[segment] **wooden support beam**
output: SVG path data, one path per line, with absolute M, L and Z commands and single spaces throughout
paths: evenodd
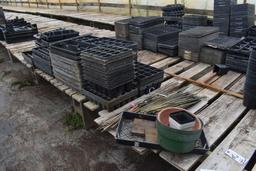
M 100 0 L 98 0 L 98 9 L 100 13 L 102 12 L 101 8 L 101 4 Z
M 129 0 L 129 5 L 128 3 L 129 10 L 129 14 L 131 17 L 132 13 L 132 7 L 131 0 Z
M 61 9 L 62 9 L 62 5 L 61 0 L 58 0 L 60 8 Z

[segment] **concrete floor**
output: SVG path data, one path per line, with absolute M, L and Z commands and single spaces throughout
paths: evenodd
M 31 80 L 29 70 L 19 63 L 12 63 L 6 60 L 6 54 L 1 51 L 0 54 L 0 171 L 88 171 L 92 171 L 139 170 L 137 171 L 146 170 L 148 171 L 159 170 L 163 171 L 168 170 L 175 170 L 157 155 L 152 153 L 142 156 L 139 155 L 128 147 L 117 145 L 112 137 L 106 133 L 102 134 L 94 130 L 87 131 L 83 129 L 74 131 L 67 131 L 66 127 L 63 123 L 63 118 L 66 113 L 71 111 L 70 99 L 52 86 L 45 82 L 41 82 L 39 85 L 27 86 L 21 89 L 12 86 L 13 82 L 18 81 Z

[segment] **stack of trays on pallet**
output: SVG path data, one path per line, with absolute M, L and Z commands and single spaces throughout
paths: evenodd
M 162 13 L 163 11 L 162 15 L 165 16 L 180 17 L 182 17 L 185 13 L 185 6 L 181 4 L 171 4 L 173 5 L 168 5 L 162 8 Z
M 54 77 L 72 88 L 79 91 L 82 89 L 82 84 L 83 82 L 81 74 L 81 61 L 80 54 L 82 51 L 87 49 L 93 47 L 93 45 L 87 42 L 93 41 L 96 38 L 88 36 L 80 36 L 80 37 L 68 39 L 69 40 L 60 41 L 51 45 L 50 48 L 50 54 L 52 65 Z
M 178 54 L 178 41 L 175 42 L 175 41 L 166 40 L 166 41 L 159 42 L 158 45 L 158 52 L 165 54 L 171 57 L 176 57 Z
M 233 5 L 237 3 L 237 0 L 214 0 L 214 17 L 213 24 L 215 27 L 219 27 L 221 33 L 225 35 L 229 35 L 230 19 L 230 13 L 231 5 Z
M 116 38 L 126 40 L 130 39 L 129 38 L 129 25 L 130 19 L 123 19 L 125 20 L 120 20 L 115 22 L 115 28 Z
M 84 80 L 90 81 L 107 89 L 113 89 L 126 84 L 126 83 L 133 82 L 134 78 L 133 54 L 131 49 L 124 48 L 118 47 L 113 47 L 105 45 L 106 46 L 99 46 L 88 49 L 82 52 L 81 55 L 83 70 L 83 76 Z
M 99 45 L 86 50 L 81 53 L 83 75 L 83 79 L 87 81 L 84 82 L 84 90 L 82 90 L 83 94 L 87 96 L 90 99 L 101 105 L 103 109 L 111 110 L 131 100 L 137 96 L 138 92 L 137 87 L 133 84 L 135 75 L 134 72 L 134 57 L 132 49 L 129 49 L 115 46 L 107 45 Z
M 135 72 L 136 80 L 138 87 L 139 94 L 140 96 L 146 94 L 160 87 L 162 80 L 163 82 L 163 79 L 164 71 L 159 69 L 137 62 L 135 64 Z
M 200 54 L 200 61 L 205 63 L 212 64 L 224 64 L 226 59 L 226 54 L 227 50 L 239 42 L 240 42 L 240 39 L 238 38 L 230 37 L 222 35 L 222 36 L 219 37 L 215 39 L 205 42 L 205 43 L 201 49 Z
M 50 75 L 53 75 L 52 70 L 50 57 L 49 50 L 47 47 L 37 47 L 32 50 L 33 62 L 34 66 L 37 68 Z
M 168 41 L 173 43 L 178 42 L 178 34 L 180 30 L 171 26 L 165 25 L 161 25 L 147 30 L 144 33 L 144 48 L 148 50 L 150 50 L 154 52 L 158 52 L 158 44 L 161 42 Z
M 195 27 L 195 28 L 185 31 L 179 33 L 179 40 L 178 44 L 179 50 L 179 56 L 183 57 L 184 59 L 191 60 L 197 62 L 199 61 L 199 56 L 202 45 L 206 42 L 210 40 L 212 40 L 218 37 L 219 33 L 219 29 L 215 27 Z
M 173 27 L 180 29 L 182 29 L 182 19 L 183 18 L 179 17 L 165 16 L 164 18 L 165 24 L 166 24 Z
M 143 49 L 143 32 L 148 29 L 155 26 L 163 23 L 164 21 L 162 17 L 135 17 L 131 19 L 129 25 L 129 39 L 132 41 L 136 42 L 138 44 L 138 48 L 141 49 Z
M 229 49 L 227 54 L 226 61 L 226 65 L 229 66 L 230 69 L 240 72 L 245 73 L 247 69 L 248 63 L 248 61 L 252 48 L 256 46 L 256 40 L 247 38 L 245 38 L 235 45 Z
M 255 5 L 253 4 L 239 4 L 237 5 L 232 5 L 231 8 L 230 27 L 230 35 L 236 37 L 242 37 L 246 35 L 248 28 L 254 25 L 255 19 Z
M 22 55 L 24 59 L 27 63 L 32 65 L 33 66 L 34 65 L 32 51 L 25 51 L 27 52 L 22 52 Z
M 256 26 L 251 26 L 248 30 L 247 34 L 247 38 L 249 38 L 256 39 Z
M 50 43 L 51 43 L 62 40 L 67 39 L 78 36 L 79 34 L 79 32 L 73 30 L 69 30 L 60 28 L 52 31 L 41 33 L 40 33 L 34 37 L 36 37 L 36 45 L 38 46 L 45 47 L 49 47 Z
M 201 15 L 185 15 L 184 17 L 183 15 L 182 27 L 183 31 L 188 30 L 195 27 L 200 26 L 207 26 L 208 21 L 207 16 Z
M 32 39 L 34 35 L 38 33 L 37 25 L 35 24 L 33 24 L 27 23 L 21 26 L 22 25 L 14 25 L 10 23 L 6 23 L 6 26 L 3 32 L 4 38 L 4 40 L 8 43 L 13 43 L 22 41 L 26 40 L 30 40 Z
M 71 30 L 61 29 L 57 29 L 52 31 L 41 33 L 35 36 L 37 48 L 35 48 L 32 50 L 33 58 L 33 63 L 35 67 L 50 75 L 54 75 L 53 74 L 50 55 L 49 51 L 49 47 L 51 43 L 69 38 L 75 37 L 79 35 L 79 33 L 75 31 Z

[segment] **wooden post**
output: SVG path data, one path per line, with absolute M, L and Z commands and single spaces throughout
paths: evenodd
M 24 1 L 20 0 L 21 6 L 23 6 L 23 2 Z
M 129 0 L 129 14 L 131 17 L 132 13 L 132 7 L 131 0 Z
M 46 0 L 47 9 L 48 7 L 49 9 L 49 5 L 48 0 Z
M 30 9 L 30 0 L 28 0 L 28 5 Z
M 99 12 L 103 12 L 101 10 L 101 4 L 100 0 L 98 0 L 98 6 L 99 10 L 98 8 Z
M 17 7 L 17 0 L 15 0 L 15 4 Z
M 75 0 L 76 4 L 77 11 L 79 11 L 79 5 L 78 0 Z
M 247 0 L 244 0 L 243 2 L 244 4 L 247 3 Z
M 175 0 L 175 4 L 177 4 L 177 0 Z
M 59 5 L 61 10 L 62 9 L 62 5 L 61 0 L 59 0 Z
M 37 9 L 39 7 L 38 2 L 38 0 L 36 0 Z

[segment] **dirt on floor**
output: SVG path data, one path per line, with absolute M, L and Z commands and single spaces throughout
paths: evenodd
M 65 95 L 51 85 L 41 81 L 39 85 L 35 85 L 32 80 L 29 70 L 19 63 L 12 63 L 6 59 L 7 54 L 0 50 L 0 171 L 95 171 L 138 170 L 138 171 L 147 170 L 159 170 L 163 171 L 168 170 L 176 170 L 164 161 L 156 154 L 151 153 L 141 156 L 128 147 L 121 146 L 115 143 L 114 138 L 110 135 L 106 133 L 100 133 L 95 130 L 88 130 L 82 129 L 68 132 L 67 127 L 64 123 L 64 116 L 71 111 L 71 105 L 70 98 Z

